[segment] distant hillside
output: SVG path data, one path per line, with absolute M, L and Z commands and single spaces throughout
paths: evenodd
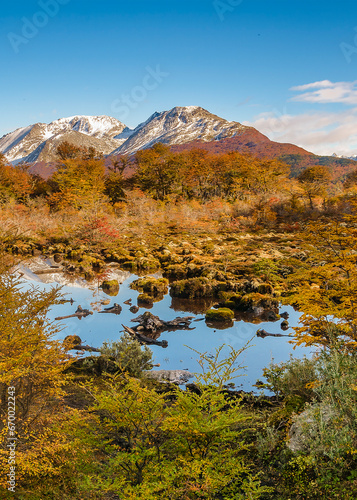
M 172 147 L 172 150 L 178 152 L 197 148 L 206 150 L 213 154 L 226 153 L 232 151 L 237 151 L 243 154 L 248 154 L 260 158 L 275 158 L 291 166 L 291 174 L 294 178 L 302 171 L 310 166 L 317 165 L 326 165 L 330 170 L 334 179 L 343 179 L 347 173 L 357 168 L 356 160 L 344 158 L 339 158 L 335 156 L 319 156 L 307 151 L 302 148 L 292 144 L 286 143 L 280 143 L 272 141 L 255 129 L 251 129 L 243 133 L 238 137 L 234 137 L 210 142 L 192 141 L 192 142 Z

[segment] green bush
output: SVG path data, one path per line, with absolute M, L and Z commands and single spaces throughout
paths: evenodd
M 310 454 L 328 457 L 332 463 L 340 464 L 353 461 L 357 463 L 357 354 L 343 349 L 334 348 L 329 351 L 322 351 L 317 363 L 318 381 L 313 388 L 315 399 L 308 409 L 309 415 L 313 421 L 306 445 Z
M 316 362 L 315 358 L 310 359 L 305 357 L 301 359 L 292 357 L 292 354 L 289 361 L 278 364 L 271 363 L 268 367 L 263 369 L 263 374 L 267 381 L 263 386 L 273 392 L 279 397 L 300 396 L 305 401 L 311 401 L 314 395 L 314 391 L 310 385 L 307 387 L 308 384 L 312 384 L 317 379 Z
M 152 368 L 152 352 L 146 345 L 142 350 L 140 343 L 125 332 L 119 341 L 110 343 L 104 342 L 100 350 L 101 354 L 104 356 L 114 358 L 116 362 L 122 370 L 127 372 L 133 376 L 140 376 L 144 370 L 148 370 Z
M 81 498 L 124 498 L 130 500 L 184 499 L 233 500 L 243 499 L 258 500 L 271 489 L 261 484 L 259 475 L 253 471 L 244 456 L 248 446 L 242 431 L 249 417 L 240 406 L 240 398 L 227 399 L 222 389 L 236 372 L 235 364 L 240 351 L 231 350 L 231 354 L 227 360 L 219 360 L 220 349 L 213 358 L 201 355 L 200 363 L 206 367 L 204 372 L 197 382 L 197 391 L 183 390 L 174 387 L 166 394 L 145 385 L 144 381 L 130 378 L 118 380 L 106 380 L 99 388 L 90 382 L 87 386 L 95 401 L 88 413 L 74 418 L 69 429 L 72 437 L 78 440 L 80 451 L 86 460 L 78 464 L 78 493 L 85 493 Z

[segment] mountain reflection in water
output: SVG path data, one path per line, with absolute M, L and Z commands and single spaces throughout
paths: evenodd
M 201 372 L 197 360 L 199 356 L 195 351 L 206 352 L 211 355 L 223 344 L 222 356 L 230 354 L 230 346 L 237 350 L 243 347 L 250 341 L 250 346 L 240 355 L 241 377 L 234 380 L 236 387 L 247 391 L 256 390 L 253 386 L 258 379 L 262 379 L 262 369 L 272 362 L 278 363 L 289 359 L 291 353 L 295 357 L 310 356 L 313 350 L 302 347 L 294 348 L 287 337 L 272 337 L 260 338 L 256 337 L 256 331 L 261 328 L 271 333 L 294 333 L 291 327 L 298 324 L 300 313 L 292 308 L 284 306 L 280 309 L 289 313 L 289 329 L 285 332 L 280 329 L 281 320 L 274 322 L 260 322 L 248 315 L 236 315 L 234 322 L 226 324 L 207 324 L 203 314 L 216 302 L 212 300 L 194 300 L 173 298 L 168 294 L 160 301 L 149 307 L 141 306 L 139 312 L 131 312 L 130 307 L 137 304 L 138 292 L 129 288 L 130 283 L 139 277 L 117 269 L 112 269 L 111 279 L 114 274 L 120 283 L 119 291 L 116 296 L 109 296 L 100 288 L 98 280 L 90 283 L 77 278 L 67 282 L 59 272 L 35 275 L 37 263 L 30 266 L 22 265 L 20 270 L 27 286 L 34 286 L 44 289 L 49 289 L 58 283 L 63 285 L 62 291 L 65 295 L 63 303 L 52 307 L 49 313 L 49 319 L 71 315 L 75 312 L 79 305 L 84 309 L 90 309 L 94 313 L 80 320 L 74 317 L 60 321 L 64 328 L 60 335 L 61 339 L 68 335 L 79 335 L 83 344 L 99 348 L 104 341 L 114 341 L 119 339 L 123 330 L 122 324 L 132 329 L 136 324 L 132 320 L 147 310 L 167 322 L 179 316 L 194 316 L 189 330 L 164 331 L 156 337 L 167 342 L 169 346 L 165 349 L 158 345 L 150 345 L 156 363 L 160 363 L 160 369 L 169 370 L 188 370 L 192 372 Z M 98 314 L 98 312 L 115 305 L 114 302 L 122 307 L 121 314 Z

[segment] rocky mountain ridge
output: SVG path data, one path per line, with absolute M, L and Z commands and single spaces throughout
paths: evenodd
M 239 123 L 225 120 L 197 106 L 187 107 L 176 107 L 168 111 L 154 113 L 149 119 L 139 125 L 135 129 L 131 129 L 114 118 L 106 116 L 76 116 L 59 119 L 49 124 L 39 123 L 18 129 L 0 138 L 0 152 L 12 163 L 26 162 L 30 163 L 39 162 L 50 162 L 56 159 L 55 153 L 58 145 L 64 140 L 76 145 L 87 147 L 91 146 L 106 155 L 132 154 L 140 149 L 147 148 L 158 142 L 170 145 L 178 145 L 193 141 L 209 142 L 237 136 L 253 128 L 245 126 Z
M 3 136 L 0 140 L 0 152 L 6 156 L 7 160 L 15 164 L 21 162 L 33 163 L 39 161 L 49 162 L 56 159 L 55 153 L 58 145 L 63 141 L 67 141 L 79 146 L 92 146 L 105 154 L 108 154 L 124 142 L 127 137 L 127 127 L 122 123 L 114 118 L 106 116 L 71 116 L 73 117 L 59 119 L 48 124 L 42 123 L 37 123 L 26 127 L 20 128 Z
M 48 124 L 39 123 L 18 129 L 0 138 L 0 153 L 3 153 L 8 161 L 16 164 L 21 162 L 32 163 L 30 172 L 38 174 L 45 178 L 50 177 L 55 170 L 56 150 L 60 142 L 67 141 L 79 147 L 93 147 L 108 157 L 106 163 L 110 164 L 110 157 L 125 154 L 132 154 L 141 149 L 148 148 L 159 142 L 169 145 L 174 152 L 199 148 L 204 149 L 214 154 L 235 151 L 261 158 L 275 158 L 288 164 L 291 169 L 291 175 L 296 176 L 301 171 L 310 166 L 319 164 L 328 166 L 334 177 L 341 178 L 354 169 L 356 164 L 356 158 L 342 158 L 335 155 L 323 157 L 315 155 L 293 144 L 274 142 L 254 128 L 223 119 L 198 106 L 187 106 L 185 107 L 175 107 L 169 111 L 157 112 L 135 128 L 131 129 L 117 119 L 107 116 L 75 116 L 59 119 Z

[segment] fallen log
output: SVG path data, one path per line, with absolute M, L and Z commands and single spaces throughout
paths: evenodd
M 84 351 L 95 352 L 100 352 L 100 349 L 98 348 L 92 347 L 88 345 L 76 345 L 78 346 L 74 346 L 72 350 Z
M 118 304 L 114 303 L 114 304 L 112 307 L 106 308 L 102 311 L 99 311 L 99 313 L 111 313 L 119 315 L 122 311 L 122 307 Z
M 257 337 L 264 338 L 268 336 L 273 337 L 291 337 L 291 335 L 282 334 L 278 333 L 269 333 L 264 330 L 265 329 L 260 329 L 259 331 L 258 329 L 256 333 Z
M 152 333 L 161 332 L 167 330 L 172 330 L 183 329 L 187 330 L 191 329 L 190 325 L 194 317 L 190 316 L 184 317 L 178 317 L 170 321 L 166 321 L 162 320 L 158 317 L 147 311 L 145 313 L 131 320 L 133 322 L 140 323 L 135 329 L 136 331 L 139 327 L 143 327 L 143 329 Z
M 54 273 L 60 273 L 64 272 L 64 270 L 63 268 L 58 266 L 55 266 L 47 269 L 35 270 L 32 272 L 37 275 L 51 274 Z
M 168 347 L 168 342 L 165 340 L 159 341 L 149 337 L 143 335 L 143 334 L 139 333 L 133 329 L 130 328 L 124 325 L 122 325 L 125 331 L 142 344 L 149 345 L 156 345 L 160 346 L 164 348 Z
M 84 309 L 79 305 L 77 309 L 74 314 L 65 316 L 57 317 L 56 316 L 55 320 L 60 320 L 76 317 L 80 320 L 83 318 L 81 317 L 86 317 L 90 315 L 93 315 L 93 311 L 89 311 L 88 309 Z
M 58 302 L 61 304 L 70 303 L 72 306 L 75 301 L 74 302 L 73 298 L 69 299 L 62 299 Z

